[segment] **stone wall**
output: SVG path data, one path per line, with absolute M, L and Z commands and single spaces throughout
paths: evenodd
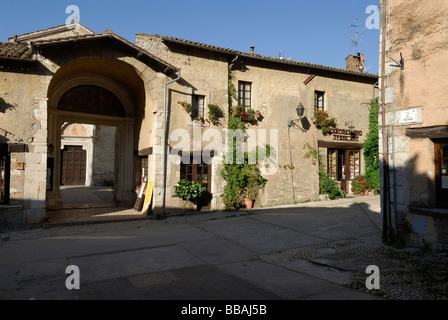
M 391 189 L 391 204 L 397 208 L 397 223 L 404 218 L 411 222 L 414 214 L 409 214 L 409 207 L 420 207 L 429 208 L 436 207 L 434 141 L 426 138 L 410 138 L 407 134 L 407 129 L 424 128 L 448 124 L 448 108 L 445 103 L 448 98 L 446 87 L 446 78 L 448 58 L 448 22 L 446 18 L 448 11 L 448 3 L 443 0 L 437 0 L 426 3 L 419 1 L 390 0 L 382 2 L 382 13 L 386 16 L 387 26 L 382 28 L 380 48 L 380 73 L 384 72 L 384 90 L 385 114 L 386 136 L 381 135 L 381 141 L 388 140 L 389 165 L 392 169 L 390 173 Z M 423 239 L 432 243 L 437 242 L 434 232 L 438 234 L 437 228 L 430 228 L 431 232 L 418 239 L 421 245 Z M 401 68 L 393 60 L 404 63 Z M 383 44 L 385 49 L 384 54 L 385 65 L 383 65 Z M 411 118 L 406 119 L 405 114 L 412 114 Z M 438 223 L 442 226 L 447 224 Z
M 116 135 L 117 131 L 115 127 L 101 126 L 96 126 L 93 161 L 93 181 L 95 186 L 110 186 L 114 184 L 115 178 Z
M 312 159 L 306 159 L 304 145 L 307 144 L 316 149 L 319 141 L 334 141 L 334 137 L 325 137 L 317 131 L 312 123 L 314 108 L 314 90 L 326 91 L 326 108 L 332 117 L 338 118 L 338 128 L 346 128 L 351 124 L 364 133 L 357 143 L 362 144 L 368 129 L 368 109 L 370 101 L 373 97 L 373 81 L 329 72 L 316 72 L 317 76 L 311 82 L 303 83 L 311 75 L 308 69 L 268 62 L 263 62 L 245 57 L 237 60 L 233 66 L 232 82 L 236 89 L 239 81 L 247 81 L 252 83 L 252 109 L 261 111 L 262 119 L 256 124 L 248 127 L 255 135 L 264 130 L 267 134 L 267 143 L 276 144 L 279 166 L 274 174 L 265 176 L 269 181 L 257 198 L 256 206 L 267 206 L 313 200 L 317 198 L 319 193 L 319 185 L 317 173 L 317 165 L 313 164 Z M 137 44 L 168 62 L 181 68 L 181 81 L 170 86 L 168 106 L 170 136 L 175 128 L 186 129 L 189 137 L 193 137 L 192 122 L 177 101 L 186 101 L 191 103 L 191 94 L 205 95 L 206 103 L 218 103 L 226 116 L 217 127 L 207 123 L 200 128 L 203 135 L 208 129 L 216 129 L 225 137 L 223 130 L 227 128 L 227 120 L 229 108 L 228 97 L 228 70 L 230 62 L 237 55 L 230 57 L 205 50 L 163 41 L 157 36 L 137 34 Z M 172 197 L 174 185 L 178 182 L 180 175 L 180 165 L 170 164 L 168 169 L 167 200 L 172 208 L 183 208 L 183 203 Z M 216 163 L 213 167 L 214 209 L 222 208 L 219 199 L 226 182 L 220 177 L 220 165 L 221 157 L 215 157 Z M 305 121 L 308 125 L 304 132 L 295 126 L 288 128 L 288 119 L 297 120 L 296 107 L 300 102 L 306 107 Z M 278 141 L 269 142 L 270 132 L 278 137 Z M 170 141 L 170 147 L 176 148 L 176 141 Z M 238 104 L 234 97 L 232 105 Z M 292 164 L 293 169 L 285 167 Z M 321 151 L 326 155 L 326 149 Z M 202 147 L 207 144 L 203 142 Z

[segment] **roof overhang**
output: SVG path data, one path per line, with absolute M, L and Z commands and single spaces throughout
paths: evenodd
M 191 41 L 182 39 L 165 36 L 157 36 L 164 42 L 168 42 L 177 44 L 187 46 L 198 48 L 222 54 L 247 58 L 267 62 L 271 62 L 280 64 L 306 68 L 331 72 L 356 76 L 363 77 L 367 79 L 378 80 L 378 75 L 362 72 L 354 71 L 338 68 L 298 61 L 286 59 L 277 58 L 250 53 L 243 52 L 214 46 Z
M 432 139 L 448 138 L 448 126 L 444 125 L 439 125 L 441 126 L 422 127 L 416 128 L 407 128 L 406 131 L 406 136 L 410 138 L 417 139 L 427 138 Z
M 60 38 L 48 40 L 44 40 L 32 41 L 31 44 L 36 50 L 36 52 L 40 53 L 46 49 L 51 48 L 67 46 L 83 43 L 93 43 L 110 42 L 115 49 L 118 45 L 119 46 L 128 52 L 131 56 L 153 68 L 156 72 L 161 72 L 167 75 L 173 74 L 177 71 L 176 67 L 152 54 L 144 49 L 134 44 L 112 32 L 107 32 L 103 33 L 98 33 L 83 35 L 72 37 Z

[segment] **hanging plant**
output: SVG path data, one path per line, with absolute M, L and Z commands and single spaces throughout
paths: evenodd
M 178 101 L 178 105 L 179 103 L 185 110 L 189 115 L 191 112 L 191 104 L 188 103 L 184 101 Z
M 190 113 L 191 120 L 196 122 L 200 122 L 202 124 L 206 121 L 208 121 L 208 119 L 206 119 L 203 117 L 199 115 L 194 116 L 191 114 Z
M 214 104 L 208 104 L 209 113 L 208 113 L 210 121 L 214 122 L 218 120 L 219 118 L 223 116 L 223 113 L 221 109 L 218 105 Z
M 332 133 L 332 128 L 336 128 L 337 124 L 337 120 L 334 118 L 330 118 L 328 114 L 325 110 L 315 110 L 314 113 L 314 117 L 312 120 L 316 127 L 316 128 L 321 130 L 324 135 L 328 135 Z

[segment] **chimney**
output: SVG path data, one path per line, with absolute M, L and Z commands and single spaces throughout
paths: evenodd
M 253 46 L 250 47 L 251 50 L 251 54 L 254 54 L 255 47 Z
M 348 57 L 346 59 L 346 69 L 352 71 L 365 72 L 365 59 L 362 53 L 358 53 L 357 55 L 348 55 Z

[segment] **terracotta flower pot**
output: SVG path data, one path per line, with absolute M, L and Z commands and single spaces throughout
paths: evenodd
M 251 199 L 244 199 L 244 202 L 247 209 L 251 209 L 253 206 L 253 200 Z

